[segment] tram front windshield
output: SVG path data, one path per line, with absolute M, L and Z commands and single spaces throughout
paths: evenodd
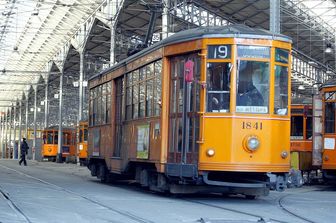
M 264 114 L 268 113 L 269 101 L 269 91 L 270 87 L 269 80 L 270 73 L 269 70 L 269 62 L 251 61 L 246 61 L 240 60 L 238 62 L 237 85 L 236 111 L 243 113 L 259 113 Z

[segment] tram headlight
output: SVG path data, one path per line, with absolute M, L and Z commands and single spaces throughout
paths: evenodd
M 215 155 L 215 150 L 213 149 L 208 149 L 206 152 L 207 156 L 211 157 Z
M 285 159 L 288 157 L 288 152 L 286 151 L 282 151 L 281 156 L 284 160 Z
M 259 139 L 255 136 L 252 136 L 248 137 L 248 138 L 246 142 L 246 145 L 247 149 L 248 149 L 253 152 L 257 150 L 259 147 L 260 143 Z

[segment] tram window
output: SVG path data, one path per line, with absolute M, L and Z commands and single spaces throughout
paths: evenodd
M 208 63 L 207 66 L 207 112 L 229 112 L 230 104 L 230 93 L 231 67 L 231 63 Z
M 139 86 L 139 116 L 140 118 L 145 116 L 145 111 L 146 105 L 145 103 L 146 99 L 145 97 L 146 95 L 145 88 L 146 90 L 145 85 L 146 84 L 142 83 Z
M 146 116 L 148 117 L 152 116 L 152 110 L 154 109 L 152 109 L 154 97 L 153 99 L 153 81 L 154 81 L 153 79 L 149 79 L 148 81 L 147 79 L 146 86 Z
M 79 131 L 79 143 L 82 143 L 83 141 L 83 131 L 81 128 Z
M 84 129 L 84 141 L 87 142 L 88 138 L 88 129 Z
M 161 81 L 162 69 L 162 62 L 161 60 L 154 63 L 154 70 L 155 74 L 154 85 L 154 116 L 159 116 L 161 112 L 161 93 L 162 85 Z
M 133 88 L 133 110 L 132 108 L 133 112 L 133 119 L 137 119 L 138 118 L 139 106 L 139 85 L 134 85 Z
M 306 120 L 306 139 L 312 139 L 312 117 L 307 117 Z
M 269 99 L 269 62 L 247 61 L 243 61 L 239 60 L 238 63 L 237 88 L 237 93 L 236 104 L 237 102 L 236 110 L 237 112 L 248 113 L 268 113 Z
M 288 67 L 280 66 L 276 65 L 275 72 L 274 94 L 274 114 L 281 115 L 287 115 L 288 111 Z
M 111 111 L 110 113 L 111 107 L 111 86 L 112 82 L 108 82 L 106 86 L 106 104 L 105 119 L 105 123 L 110 123 L 110 119 L 111 119 L 110 115 Z M 123 89 L 123 78 L 121 82 L 121 86 Z
M 303 116 L 292 116 L 291 119 L 291 138 L 294 139 L 303 139 Z
M 101 113 L 100 111 L 101 117 L 101 124 L 105 124 L 106 122 L 106 93 L 107 89 L 106 91 L 107 84 L 106 83 L 102 85 L 102 90 L 101 105 Z
M 47 132 L 47 144 L 53 144 L 53 132 Z
M 54 137 L 54 144 L 58 144 L 58 132 L 55 132 Z
M 126 90 L 126 120 L 128 120 L 132 119 L 132 87 L 127 87 Z
M 326 102 L 325 105 L 325 133 L 335 133 L 335 108 L 336 110 L 335 102 Z

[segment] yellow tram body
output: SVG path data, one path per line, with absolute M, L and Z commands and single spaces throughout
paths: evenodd
M 79 124 L 77 131 L 78 140 L 77 145 L 78 156 L 81 164 L 87 163 L 86 162 L 86 160 L 88 156 L 87 150 L 87 146 L 88 128 L 88 122 L 86 121 L 80 121 Z
M 290 166 L 290 63 L 291 40 L 282 35 L 277 36 L 263 30 L 255 30 L 239 24 L 227 27 L 201 28 L 178 33 L 156 45 L 129 58 L 106 71 L 91 78 L 89 82 L 90 94 L 88 155 L 90 160 L 88 166 L 92 175 L 104 180 L 111 174 L 132 175 L 142 185 L 161 191 L 168 190 L 173 193 L 185 192 L 218 191 L 251 195 L 267 194 L 270 186 L 268 172 L 278 176 L 274 187 L 279 190 L 283 189 Z M 106 104 L 106 112 L 98 112 L 100 92 L 105 92 L 107 97 L 103 101 L 112 101 L 111 105 Z M 150 100 L 154 97 L 154 104 Z
M 312 164 L 312 104 L 292 104 L 291 107 L 291 150 L 291 167 L 297 170 L 308 171 L 313 169 Z
M 43 138 L 42 145 L 41 154 L 43 159 L 47 159 L 52 161 L 56 161 L 56 159 L 58 152 L 58 128 L 55 128 L 51 127 L 42 131 L 42 140 Z M 62 158 L 64 159 L 69 156 L 75 156 L 75 148 L 76 144 L 75 139 L 75 131 L 70 129 L 63 129 L 62 132 L 63 133 L 62 140 Z
M 323 142 L 322 163 L 322 167 L 323 175 L 325 180 L 331 182 L 336 182 L 336 151 L 335 142 L 336 138 L 335 121 L 335 114 L 336 108 L 335 110 L 336 96 L 336 83 L 333 79 L 324 83 L 321 87 L 320 91 L 322 95 L 322 121 L 323 119 L 322 128 Z

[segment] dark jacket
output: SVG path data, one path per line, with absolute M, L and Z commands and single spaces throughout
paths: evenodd
M 29 147 L 26 141 L 22 141 L 21 146 L 21 154 L 27 154 L 28 152 Z

